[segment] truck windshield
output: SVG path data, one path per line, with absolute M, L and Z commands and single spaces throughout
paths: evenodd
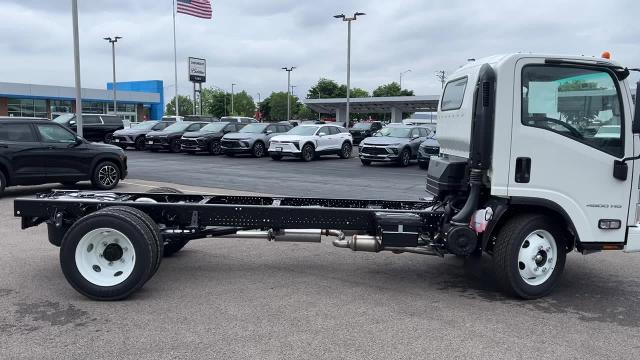
M 242 128 L 239 132 L 242 133 L 252 133 L 256 134 L 261 133 L 265 130 L 268 125 L 269 124 L 249 124 Z
M 379 137 L 391 137 L 404 138 L 408 138 L 410 133 L 411 133 L 411 128 L 397 127 L 386 127 L 381 130 L 374 135 L 374 136 Z

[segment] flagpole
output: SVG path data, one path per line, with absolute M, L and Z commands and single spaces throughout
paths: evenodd
M 173 34 L 174 56 L 174 76 L 175 98 L 175 112 L 176 116 L 179 116 L 179 111 L 178 88 L 178 83 L 177 60 L 177 56 L 176 33 L 176 5 L 175 0 L 173 0 L 173 5 L 172 9 L 173 13 Z

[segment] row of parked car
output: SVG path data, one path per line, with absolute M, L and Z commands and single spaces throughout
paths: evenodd
M 367 166 L 374 162 L 395 162 L 402 166 L 408 166 L 411 160 L 417 159 L 421 167 L 427 168 L 430 156 L 438 154 L 439 148 L 435 135 L 435 128 L 391 124 L 385 127 L 379 122 L 363 122 L 355 124 L 350 130 L 336 124 L 316 122 L 299 124 L 290 122 L 268 123 L 259 123 L 250 118 L 236 117 L 225 117 L 219 120 L 209 121 L 176 121 L 170 118 L 136 124 L 130 128 L 117 131 L 113 134 L 112 142 L 124 148 L 133 147 L 139 150 L 182 152 L 191 154 L 206 152 L 215 155 L 225 154 L 231 156 L 238 154 L 249 154 L 255 157 L 269 156 L 276 161 L 286 156 L 297 157 L 305 161 L 310 161 L 321 155 L 337 155 L 345 159 L 350 158 L 354 145 L 359 144 L 359 156 L 363 165 Z

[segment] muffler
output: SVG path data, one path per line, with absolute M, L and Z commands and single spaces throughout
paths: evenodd
M 272 230 L 262 231 L 239 231 L 233 235 L 228 236 L 230 237 L 246 239 L 267 239 L 268 241 L 281 242 L 304 242 L 321 243 L 321 236 L 334 236 L 340 239 L 344 239 L 344 235 L 341 231 L 337 230 L 304 229 L 293 229 L 291 230 L 282 230 L 276 231 Z
M 376 236 L 362 235 L 354 235 L 349 239 L 342 239 L 344 240 L 337 239 L 333 241 L 333 245 L 340 248 L 349 248 L 354 251 L 375 252 L 379 252 L 381 249 L 381 243 L 380 239 Z

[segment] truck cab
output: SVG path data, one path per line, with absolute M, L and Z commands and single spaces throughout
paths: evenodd
M 499 257 L 504 285 L 523 297 L 531 297 L 549 290 L 564 265 L 565 254 L 574 249 L 585 253 L 604 250 L 640 251 L 640 231 L 637 224 L 638 180 L 640 173 L 634 158 L 640 145 L 633 131 L 634 108 L 631 90 L 627 82 L 629 70 L 607 59 L 587 57 L 527 54 L 512 54 L 485 58 L 468 64 L 452 74 L 443 91 L 438 110 L 440 155 L 431 160 L 426 190 L 461 207 L 452 218 L 447 240 L 462 242 L 469 241 L 461 229 L 469 228 L 478 235 L 481 249 Z

